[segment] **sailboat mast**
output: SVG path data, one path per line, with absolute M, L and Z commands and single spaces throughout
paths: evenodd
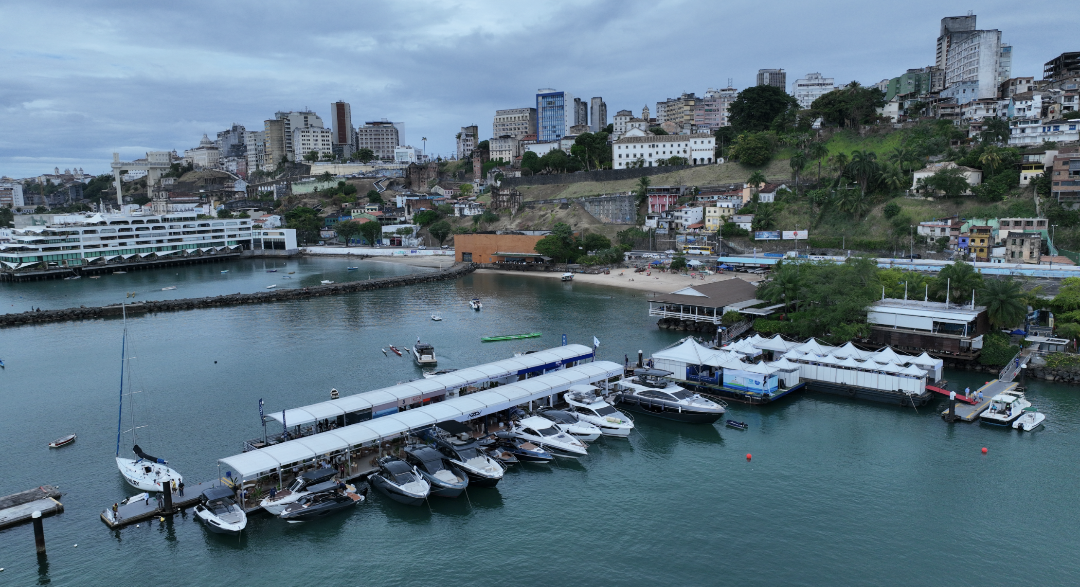
M 122 355 L 121 362 L 120 385 L 120 404 L 118 416 L 118 426 L 116 448 L 116 456 L 119 457 L 120 447 L 120 439 L 122 427 L 122 415 L 123 393 L 124 371 L 126 356 L 126 305 L 122 305 L 122 309 L 124 318 L 124 331 L 122 339 Z

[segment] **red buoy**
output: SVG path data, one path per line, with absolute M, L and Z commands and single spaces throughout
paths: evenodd
M 987 454 L 988 453 L 988 449 L 985 447 L 984 446 L 981 450 L 981 451 L 983 454 Z
M 747 461 L 750 461 L 752 457 L 753 456 L 749 453 L 747 453 L 746 457 Z

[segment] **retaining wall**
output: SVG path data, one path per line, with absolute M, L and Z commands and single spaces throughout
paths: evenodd
M 128 316 L 157 312 L 181 311 L 293 300 L 420 284 L 458 278 L 475 271 L 473 264 L 457 264 L 446 270 L 434 272 L 383 278 L 338 284 L 331 284 L 295 289 L 285 289 L 245 294 L 241 293 L 210 297 L 142 302 L 126 305 Z M 113 317 L 121 316 L 124 310 L 121 305 L 99 307 L 84 307 L 0 315 L 0 327 Z
M 690 165 L 682 166 L 647 167 L 611 170 L 602 170 L 586 171 L 568 174 L 534 175 L 515 178 L 503 178 L 500 182 L 500 187 L 516 187 L 534 185 L 545 185 L 568 184 L 580 182 L 597 182 L 633 179 L 678 171 L 695 167 Z

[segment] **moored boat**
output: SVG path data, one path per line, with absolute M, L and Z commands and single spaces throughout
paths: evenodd
M 481 338 L 481 342 L 492 342 L 499 341 L 516 340 L 540 337 L 542 334 L 538 332 L 530 333 L 510 335 L 490 336 Z
M 290 505 L 306 495 L 333 488 L 337 485 L 333 480 L 337 474 L 336 470 L 329 468 L 323 468 L 303 472 L 286 488 L 279 491 L 272 489 L 269 495 L 260 501 L 260 506 L 272 515 L 279 515 Z
M 552 409 L 545 409 L 540 411 L 540 415 L 547 419 L 552 420 L 558 428 L 585 442 L 592 442 L 598 439 L 602 433 L 599 427 L 578 417 L 575 413 L 568 411 Z
M 1022 431 L 1030 431 L 1042 425 L 1046 417 L 1043 413 L 1038 412 L 1036 408 L 1032 407 L 1024 408 L 1023 414 L 1012 423 L 1012 428 Z
M 343 510 L 353 507 L 365 501 L 367 491 L 366 486 L 358 492 L 354 486 L 338 482 L 333 488 L 304 495 L 295 502 L 289 505 L 280 513 L 279 517 L 291 523 L 310 521 Z
M 393 352 L 400 357 L 401 355 L 402 357 L 402 352 L 396 347 L 393 345 L 388 345 L 388 348 Z
M 420 433 L 423 438 L 434 443 L 436 447 L 447 459 L 450 464 L 455 466 L 469 476 L 471 485 L 479 487 L 495 487 L 503 477 L 504 470 L 501 464 L 487 454 L 479 442 L 469 436 L 470 428 L 456 421 L 444 421 Z
M 561 430 L 549 419 L 539 416 L 531 416 L 523 419 L 512 427 L 511 431 L 514 436 L 531 443 L 558 457 L 576 458 L 587 455 L 587 446 L 580 440 Z
M 668 379 L 672 372 L 656 369 L 636 369 L 633 376 L 620 380 L 615 386 L 617 392 L 616 405 L 631 412 L 647 414 L 674 421 L 711 424 L 720 419 L 725 413 L 726 404 L 706 399 L 683 388 Z
M 634 422 L 627 416 L 613 407 L 590 386 L 580 385 L 571 387 L 564 397 L 571 410 L 582 420 L 599 427 L 603 435 L 627 438 L 634 427 Z
M 431 486 L 431 495 L 451 498 L 458 497 L 467 487 L 469 483 L 469 477 L 455 467 L 446 465 L 443 454 L 433 448 L 425 445 L 413 445 L 405 448 L 405 462 L 414 466 L 421 475 Z
M 980 416 L 980 421 L 988 424 L 1005 426 L 1010 425 L 1023 414 L 1025 409 L 1032 406 L 1026 399 L 1023 393 L 1015 390 L 1010 390 L 997 394 L 992 398 L 988 407 Z
M 430 318 L 434 321 L 442 321 L 442 317 L 436 314 L 432 314 Z
M 521 462 L 545 463 L 549 463 L 554 460 L 554 455 L 544 450 L 540 447 L 528 441 L 515 437 L 512 433 L 501 431 L 494 434 L 495 440 L 494 446 L 498 449 L 511 453 Z
M 245 512 L 233 499 L 233 488 L 219 486 L 204 490 L 201 496 L 201 503 L 194 508 L 195 516 L 201 520 L 211 532 L 226 534 L 238 534 L 246 527 L 247 519 Z
M 423 503 L 430 494 L 431 487 L 415 467 L 395 457 L 388 456 L 378 460 L 379 470 L 369 475 L 369 481 L 373 487 L 391 499 L 407 505 L 417 506 Z
M 53 441 L 47 446 L 50 448 L 59 448 L 73 443 L 77 438 L 76 434 L 69 434 Z
M 744 422 L 737 421 L 733 420 L 726 420 L 726 426 L 729 427 L 741 430 L 748 430 L 748 425 Z
M 572 281 L 574 276 L 573 273 L 567 272 L 562 275 L 560 279 L 564 282 L 571 281 Z

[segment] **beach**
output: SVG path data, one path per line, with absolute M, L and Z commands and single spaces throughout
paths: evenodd
M 634 273 L 633 269 L 613 269 L 610 274 L 574 274 L 574 282 L 610 286 L 647 292 L 669 293 L 683 287 L 694 285 L 699 285 L 733 279 L 741 279 L 755 284 L 762 279 L 762 275 L 743 273 L 729 273 L 701 276 L 697 274 L 693 277 L 687 274 L 652 271 L 651 276 L 644 273 Z M 475 273 L 482 273 L 532 277 L 544 279 L 557 280 L 561 278 L 562 272 L 540 272 L 479 269 Z

